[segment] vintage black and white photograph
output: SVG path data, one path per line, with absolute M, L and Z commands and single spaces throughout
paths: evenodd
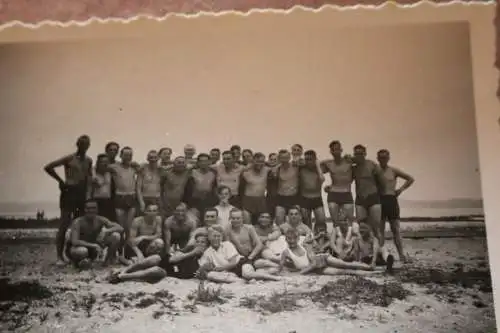
M 480 178 L 469 23 L 463 22 L 346 27 L 330 27 L 327 14 L 301 13 L 271 19 L 269 15 L 230 16 L 158 23 L 165 27 L 158 35 L 115 38 L 94 38 L 0 45 L 0 188 L 0 331 L 5 332 L 254 332 L 496 332 Z

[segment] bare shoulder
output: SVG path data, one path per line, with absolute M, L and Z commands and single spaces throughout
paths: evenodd
M 164 225 L 166 229 L 169 229 L 172 225 L 174 222 L 174 218 L 175 217 L 171 216 L 169 217 L 164 221 Z

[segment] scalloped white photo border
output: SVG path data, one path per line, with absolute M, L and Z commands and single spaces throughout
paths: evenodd
M 116 18 L 110 17 L 105 19 L 96 17 L 92 17 L 86 20 L 82 21 L 71 20 L 66 22 L 47 20 L 41 21 L 37 23 L 25 23 L 18 20 L 14 20 L 0 25 L 0 32 L 10 28 L 20 27 L 34 30 L 45 26 L 58 27 L 83 27 L 96 23 L 100 24 L 117 23 L 128 24 L 142 19 L 160 22 L 164 21 L 171 17 L 181 17 L 191 19 L 204 16 L 213 17 L 228 15 L 236 15 L 244 17 L 249 16 L 255 13 L 266 13 L 281 14 L 285 15 L 298 10 L 313 12 L 319 12 L 325 9 L 333 9 L 339 11 L 362 10 L 380 10 L 390 6 L 400 9 L 410 9 L 424 5 L 435 7 L 447 7 L 455 5 L 470 6 L 488 6 L 496 4 L 496 0 L 474 0 L 470 1 L 458 0 L 453 0 L 445 2 L 437 2 L 429 0 L 423 0 L 410 4 L 401 4 L 394 0 L 390 0 L 378 5 L 371 5 L 361 4 L 346 6 L 326 4 L 316 8 L 312 8 L 300 5 L 295 5 L 288 9 L 251 9 L 247 11 L 228 10 L 217 12 L 202 11 L 190 14 L 178 13 L 168 13 L 162 16 L 157 16 L 141 14 L 128 18 Z

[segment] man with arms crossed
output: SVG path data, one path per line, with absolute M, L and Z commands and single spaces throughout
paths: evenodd
M 381 197 L 382 214 L 381 218 L 380 231 L 383 235 L 385 232 L 385 224 L 388 220 L 394 238 L 394 242 L 399 255 L 400 261 L 408 262 L 408 259 L 405 255 L 403 250 L 402 239 L 400 232 L 400 209 L 398 199 L 399 195 L 412 186 L 414 182 L 414 178 L 400 169 L 389 165 L 388 164 L 390 160 L 390 151 L 383 149 L 377 152 L 377 157 L 379 164 L 382 169 L 386 185 Z M 397 181 L 399 177 L 405 181 L 401 187 L 397 188 Z M 385 237 L 382 237 L 380 241 L 380 246 L 384 246 Z
M 356 190 L 356 216 L 359 221 L 364 221 L 373 228 L 373 232 L 379 243 L 385 235 L 380 233 L 381 211 L 380 194 L 385 191 L 385 180 L 382 169 L 375 162 L 366 159 L 366 148 L 361 145 L 355 145 L 353 153 L 353 162 L 356 164 L 352 167 Z
M 279 165 L 272 174 L 272 177 L 277 179 L 277 186 L 276 209 L 275 216 L 277 225 L 282 225 L 285 221 L 285 217 L 289 209 L 296 205 L 297 205 L 299 190 L 299 167 L 291 165 L 291 154 L 286 150 L 279 150 Z
M 250 223 L 255 224 L 260 214 L 267 211 L 266 189 L 269 178 L 270 169 L 265 166 L 265 155 L 258 152 L 253 157 L 253 161 L 251 164 L 250 168 L 242 172 L 240 182 L 240 186 L 239 191 L 244 212 L 245 223 Z
M 96 166 L 93 175 L 92 184 L 89 188 L 88 198 L 94 199 L 98 205 L 98 214 L 112 221 L 116 221 L 116 215 L 113 194 L 113 186 L 112 175 L 109 168 L 109 157 L 105 154 L 99 154 L 97 157 Z
M 161 172 L 158 163 L 158 153 L 154 150 L 150 150 L 147 156 L 148 164 L 142 168 L 137 174 L 137 195 L 140 212 L 144 212 L 146 207 L 149 205 L 153 205 L 158 208 L 161 204 Z
M 93 200 L 88 200 L 85 204 L 85 215 L 74 220 L 71 226 L 71 230 L 70 239 L 66 248 L 66 254 L 74 265 L 82 269 L 89 268 L 91 261 L 97 259 L 105 247 L 107 247 L 107 254 L 104 265 L 113 264 L 116 258 L 116 253 L 120 244 L 123 228 L 119 225 L 101 216 L 97 215 L 97 203 Z
M 299 171 L 299 188 L 301 205 L 303 212 L 303 216 L 305 224 L 312 228 L 311 214 L 314 213 L 315 221 L 316 224 L 322 224 L 326 223 L 326 218 L 324 209 L 322 195 L 322 185 L 325 179 L 315 152 L 312 150 L 307 150 L 304 155 L 304 164 Z
M 129 238 L 130 227 L 135 216 L 137 203 L 136 198 L 136 170 L 132 165 L 133 150 L 129 147 L 123 147 L 120 153 L 121 162 L 110 165 L 115 186 L 115 205 L 117 221 L 124 229 L 125 233 L 125 241 Z
M 328 145 L 333 158 L 334 159 L 323 161 L 321 164 L 322 173 L 329 173 L 331 180 L 331 185 L 326 186 L 325 190 L 327 193 L 327 202 L 330 215 L 335 227 L 338 225 L 340 209 L 343 211 L 348 221 L 352 224 L 356 222 L 354 211 L 354 201 L 351 189 L 353 179 L 352 162 L 342 156 L 343 149 L 341 143 L 338 141 L 333 141 Z M 357 230 L 357 224 L 352 226 Z
M 202 153 L 197 156 L 197 168 L 192 169 L 186 185 L 185 200 L 188 204 L 191 212 L 198 220 L 203 217 L 205 209 L 209 207 L 213 207 L 217 202 L 216 193 L 216 172 L 210 168 L 210 159 L 209 155 Z
M 230 204 L 238 208 L 241 208 L 241 199 L 239 196 L 239 190 L 241 175 L 243 171 L 243 167 L 235 163 L 233 155 L 230 151 L 226 151 L 222 153 L 223 161 L 222 165 L 217 166 L 216 170 L 217 174 L 217 187 L 225 186 L 229 188 L 231 193 L 231 196 L 229 200 Z
M 185 198 L 186 185 L 190 175 L 190 170 L 187 169 L 186 165 L 186 161 L 184 157 L 180 156 L 174 159 L 174 163 L 172 168 L 162 174 L 161 181 L 161 188 L 163 217 L 166 218 L 172 215 L 175 209 Z
M 57 261 L 57 265 L 64 265 L 64 260 L 63 256 L 66 233 L 70 225 L 72 220 L 83 214 L 84 205 L 92 177 L 92 159 L 86 155 L 90 145 L 90 139 L 87 135 L 83 135 L 78 138 L 76 143 L 77 149 L 75 153 L 65 156 L 46 165 L 44 169 L 46 173 L 58 182 L 60 191 L 60 201 L 61 219 L 56 238 Z M 64 169 L 65 179 L 63 180 L 57 173 L 55 169 L 62 166 Z
M 162 220 L 159 214 L 159 209 L 157 205 L 149 204 L 146 207 L 144 216 L 140 216 L 135 218 L 131 226 L 129 238 L 127 241 L 127 247 L 125 253 L 126 259 L 136 258 L 136 260 L 140 260 L 151 255 L 160 254 L 164 247 L 164 243 L 162 239 Z

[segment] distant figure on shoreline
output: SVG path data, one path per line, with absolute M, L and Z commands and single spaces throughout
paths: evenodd
M 44 210 L 37 210 L 36 216 L 36 220 L 41 221 L 41 220 L 45 220 L 45 214 Z

